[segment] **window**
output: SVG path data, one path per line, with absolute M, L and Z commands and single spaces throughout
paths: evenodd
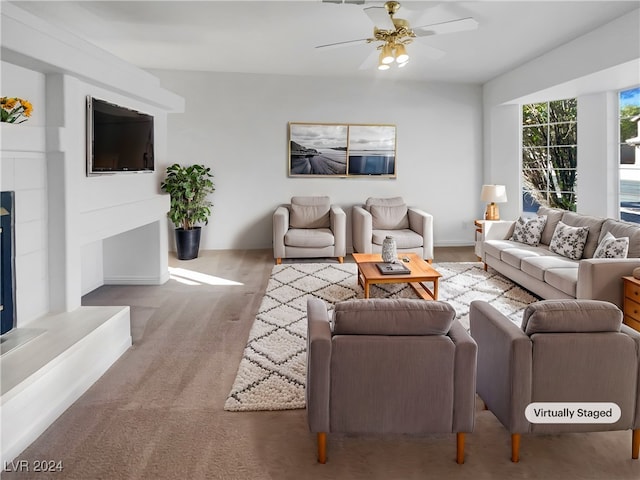
M 523 210 L 535 212 L 540 205 L 574 211 L 576 210 L 577 138 L 577 99 L 568 99 L 523 105 L 523 122 L 522 129 L 523 135 L 522 166 Z
M 640 86 L 632 89 L 619 92 L 619 187 L 620 219 L 640 223 L 640 100 Z

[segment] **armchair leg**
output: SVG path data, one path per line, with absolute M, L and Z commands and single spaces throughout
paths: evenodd
M 317 444 L 318 450 L 317 454 L 319 463 L 324 464 L 326 463 L 326 432 L 318 432 L 317 435 Z
M 282 262 L 282 258 L 276 258 L 275 261 L 276 265 L 280 265 Z
M 521 434 L 515 433 L 511 435 L 512 445 L 512 451 L 511 458 L 512 462 L 517 463 L 519 462 L 519 453 Z
M 635 429 L 632 433 L 632 459 L 637 459 L 639 458 L 640 450 L 640 429 Z
M 338 259 L 338 260 L 340 264 L 344 263 L 344 257 L 340 256 L 336 258 Z
M 465 440 L 465 434 L 460 432 L 459 431 L 456 435 L 457 445 L 456 460 L 458 464 L 464 464 L 464 460 L 465 452 L 464 454 Z

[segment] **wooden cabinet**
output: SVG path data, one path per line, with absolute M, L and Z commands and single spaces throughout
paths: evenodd
M 624 316 L 624 323 L 638 331 L 640 331 L 640 280 L 630 276 L 623 277 L 624 287 L 624 302 L 623 306 Z

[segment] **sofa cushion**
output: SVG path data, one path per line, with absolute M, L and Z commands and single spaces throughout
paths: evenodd
M 629 237 L 616 238 L 609 232 L 606 233 L 599 243 L 594 254 L 593 258 L 626 258 L 629 246 Z
M 605 219 L 600 217 L 596 217 L 584 215 L 568 211 L 564 211 L 561 221 L 566 225 L 577 227 L 589 226 L 589 231 L 582 255 L 583 258 L 592 258 L 599 241 L 601 229 Z
M 367 335 L 445 335 L 450 329 L 455 317 L 456 313 L 452 306 L 445 302 L 408 299 L 358 299 L 339 302 L 335 305 L 333 335 L 350 335 L 354 334 Z
M 514 226 L 514 230 L 511 238 L 510 239 L 517 242 L 535 246 L 539 244 L 543 229 L 547 220 L 547 216 L 525 217 L 521 216 L 516 222 Z
M 574 267 L 554 267 L 550 268 L 545 271 L 544 282 L 550 285 L 561 291 L 571 297 L 576 297 L 576 291 L 578 275 L 578 263 L 576 262 Z
M 407 229 L 400 230 L 372 230 L 372 243 L 378 245 L 382 245 L 386 236 L 392 236 L 396 242 L 396 247 L 399 249 L 405 249 L 418 248 L 423 246 L 423 237 L 414 231 Z
M 537 211 L 537 215 L 543 215 L 547 217 L 547 221 L 546 222 L 539 242 L 545 245 L 549 245 L 553 236 L 553 234 L 558 223 L 561 219 L 565 211 L 558 209 L 541 206 Z
M 537 250 L 535 247 L 529 248 L 520 248 L 517 247 L 513 248 L 509 248 L 502 250 L 499 258 L 504 262 L 516 268 L 520 269 L 522 260 L 528 258 L 534 257 L 535 258 L 548 254 L 547 250 L 541 251 Z
M 370 206 L 370 212 L 372 216 L 372 229 L 387 230 L 409 229 L 408 209 L 406 204 L 396 205 L 374 205 L 376 204 Z
M 640 258 L 640 225 L 622 221 L 611 219 L 606 219 L 602 226 L 599 241 L 601 241 L 607 233 L 611 233 L 615 238 L 625 237 L 629 237 L 629 247 L 627 255 L 627 258 Z
M 290 208 L 290 224 L 291 228 L 306 228 L 310 229 L 321 228 L 330 228 L 330 201 L 329 197 L 292 197 Z
M 318 228 L 316 229 L 289 229 L 285 235 L 284 242 L 286 246 L 308 248 L 321 248 L 335 245 L 335 239 L 330 229 L 326 228 Z
M 544 281 L 544 276 L 547 270 L 551 268 L 573 268 L 577 266 L 576 261 L 549 252 L 549 255 L 523 258 L 520 267 L 523 272 L 541 281 Z
M 522 328 L 527 335 L 531 335 L 535 333 L 558 333 L 567 332 L 572 333 L 595 332 L 620 332 L 623 314 L 618 307 L 608 302 L 593 300 L 547 300 L 530 304 L 523 313 Z
M 402 197 L 378 198 L 380 197 L 369 197 L 366 201 L 364 206 L 365 210 L 370 211 L 372 205 L 389 206 L 394 206 L 403 205 L 406 203 Z
M 567 225 L 560 221 L 557 226 L 549 246 L 550 251 L 578 261 L 582 257 L 589 232 L 589 227 L 585 226 L 581 227 L 575 227 Z

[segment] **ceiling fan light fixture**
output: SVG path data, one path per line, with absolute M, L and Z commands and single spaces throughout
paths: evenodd
M 381 48 L 380 62 L 383 64 L 388 64 L 392 63 L 395 59 L 393 53 L 393 49 L 391 45 L 387 43 L 387 44 L 383 45 L 382 50 Z
M 400 68 L 404 67 L 409 63 L 408 58 L 407 60 L 401 63 L 398 63 L 398 68 Z
M 405 46 L 403 44 L 399 44 L 396 46 L 395 53 L 395 60 L 400 64 L 405 64 L 409 59 L 409 55 L 407 54 Z

